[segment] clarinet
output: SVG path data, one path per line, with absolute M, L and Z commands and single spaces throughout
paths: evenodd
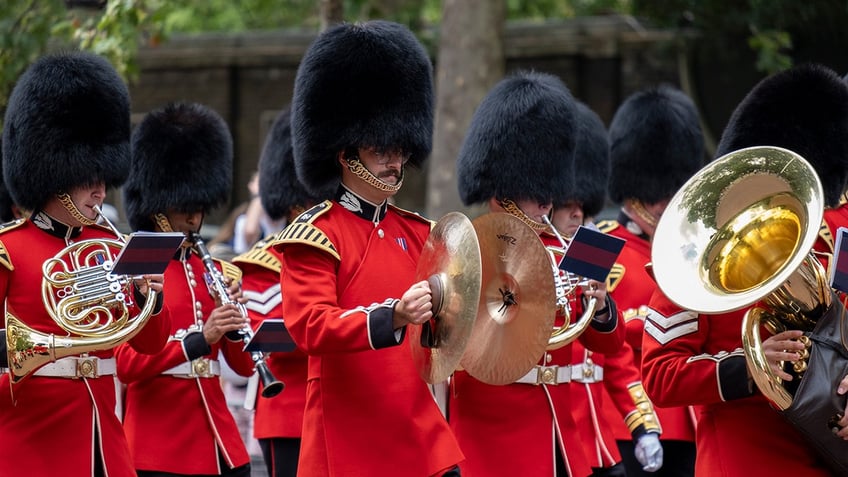
M 247 311 L 244 304 L 236 302 L 229 298 L 229 294 L 221 271 L 216 267 L 212 258 L 199 233 L 193 232 L 189 234 L 190 239 L 194 244 L 200 255 L 206 271 L 206 281 L 211 294 L 218 297 L 222 305 L 231 304 L 237 306 L 243 317 L 247 317 Z M 284 389 L 284 383 L 275 378 L 268 367 L 264 353 L 260 351 L 251 351 L 250 354 L 263 385 L 261 396 L 267 398 L 274 397 Z M 251 341 L 254 335 L 253 330 L 248 324 L 236 332 L 226 333 L 229 339 L 239 339 L 246 344 Z M 237 334 L 237 338 L 230 334 L 231 333 Z

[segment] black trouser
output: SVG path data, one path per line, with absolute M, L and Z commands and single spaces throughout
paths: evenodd
M 269 477 L 296 477 L 298 466 L 298 462 L 301 440 L 298 438 L 273 438 L 258 440 L 264 459 Z
M 635 443 L 631 440 L 617 442 L 628 477 L 694 477 L 695 459 L 695 444 L 692 442 L 672 440 L 661 440 L 663 451 L 663 465 L 657 472 L 645 472 L 635 456 Z
M 222 470 L 221 474 L 209 474 L 205 475 L 197 474 L 191 474 L 191 477 L 218 477 L 222 476 L 231 477 L 251 477 L 251 469 L 249 463 L 239 467 L 233 468 L 229 468 L 222 457 L 219 452 L 219 458 L 220 466 Z M 140 477 L 177 477 L 184 474 L 178 474 L 155 471 L 138 470 L 136 474 Z M 185 458 L 191 458 L 189 455 Z

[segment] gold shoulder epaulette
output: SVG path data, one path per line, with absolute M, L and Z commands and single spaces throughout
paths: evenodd
M 217 262 L 221 268 L 223 276 L 230 279 L 234 282 L 240 281 L 242 276 L 242 271 L 237 266 L 232 263 L 228 261 L 216 258 L 212 258 Z
M 14 268 L 10 256 L 4 244 L 0 240 L 0 265 L 13 272 Z M 26 219 L 21 218 L 0 224 L 0 234 L 2 234 L 12 230 L 22 225 L 26 222 Z
M 596 224 L 599 231 L 605 233 L 609 233 L 619 227 L 621 225 L 617 221 L 611 220 L 604 220 Z
M 431 229 L 435 226 L 435 222 L 431 220 L 424 217 L 418 213 L 404 209 L 391 205 L 389 206 L 394 210 L 400 215 L 407 217 L 413 218 L 429 225 Z
M 233 258 L 232 263 L 242 263 L 253 264 L 270 270 L 277 273 L 281 271 L 282 266 L 278 256 L 272 253 L 270 249 L 277 235 L 267 237 L 261 240 L 246 252 Z
M 607 278 L 607 293 L 611 292 L 619 285 L 625 274 L 626 269 L 623 265 L 619 263 L 615 263 L 611 269 Z
M 823 220 L 819 230 L 819 236 L 827 245 L 830 252 L 833 253 L 834 251 L 834 242 L 832 234 L 826 222 Z
M 325 201 L 304 212 L 300 215 L 290 224 L 274 238 L 273 243 L 292 244 L 303 244 L 315 247 L 328 253 L 338 260 L 340 260 L 340 256 L 334 245 L 329 239 L 324 232 L 312 224 L 316 218 L 329 210 L 332 206 L 332 201 Z

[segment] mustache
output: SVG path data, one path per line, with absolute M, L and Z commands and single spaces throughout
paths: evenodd
M 398 179 L 402 178 L 401 177 L 401 172 L 399 171 L 391 170 L 387 170 L 379 173 L 377 177 L 379 178 L 394 177 Z

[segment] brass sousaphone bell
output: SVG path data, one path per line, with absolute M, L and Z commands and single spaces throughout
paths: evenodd
M 772 371 L 765 358 L 759 331 L 761 324 L 774 333 L 789 329 L 799 329 L 812 336 L 826 316 L 838 318 L 845 311 L 829 287 L 826 272 L 812 251 L 823 216 L 824 205 L 822 185 L 812 166 L 797 153 L 777 147 L 762 146 L 738 150 L 716 159 L 693 176 L 673 197 L 658 223 L 652 243 L 653 271 L 658 284 L 668 298 L 683 308 L 706 314 L 724 313 L 756 305 L 746 312 L 741 332 L 744 351 L 755 382 L 764 396 L 796 426 L 826 456 L 834 468 L 848 471 L 848 444 L 831 435 L 828 423 L 835 414 L 844 411 L 845 401 L 836 399 L 836 384 L 845 376 L 828 376 L 831 381 L 817 407 L 803 410 L 800 420 L 793 407 L 794 395 Z M 809 376 L 804 376 L 798 388 L 799 393 Z M 816 352 L 817 341 L 809 352 Z

